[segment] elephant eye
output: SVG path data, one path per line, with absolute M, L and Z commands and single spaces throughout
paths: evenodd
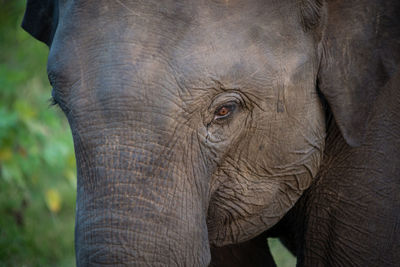
M 237 103 L 233 102 L 232 102 L 225 104 L 217 108 L 214 113 L 214 118 L 215 120 L 219 120 L 227 118 L 235 111 L 237 107 Z

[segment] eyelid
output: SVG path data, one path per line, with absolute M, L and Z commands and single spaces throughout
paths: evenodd
M 214 98 L 213 103 L 209 106 L 208 110 L 211 112 L 213 112 L 221 107 L 230 103 L 235 103 L 235 104 L 243 106 L 244 104 L 244 102 L 241 96 L 237 93 L 227 93 L 229 94 L 224 93 L 224 94 L 219 95 Z
M 222 120 L 220 121 L 227 119 L 232 116 L 232 115 L 236 110 L 240 104 L 240 102 L 238 101 L 230 101 L 230 102 L 223 104 L 217 108 L 215 109 L 214 114 L 213 121 L 217 121 Z M 229 107 L 229 109 L 230 109 L 228 113 L 224 115 L 220 115 L 216 114 L 220 111 L 220 109 L 224 107 Z
M 238 112 L 242 109 L 247 109 L 247 105 L 245 99 L 247 98 L 239 91 L 232 90 L 228 91 L 224 91 L 214 96 L 210 104 L 206 110 L 204 110 L 203 117 L 203 121 L 204 125 L 209 125 L 214 122 L 217 123 L 222 123 L 232 115 Z M 220 116 L 216 114 L 220 108 L 229 105 L 234 105 L 234 108 L 228 107 L 230 110 L 226 116 Z
M 228 107 L 240 105 L 240 102 L 238 101 L 231 101 L 224 103 L 220 105 L 215 108 L 214 114 L 218 112 L 221 108 L 226 107 Z

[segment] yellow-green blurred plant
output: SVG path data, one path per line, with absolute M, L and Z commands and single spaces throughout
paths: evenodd
M 25 5 L 25 0 L 0 0 L 0 194 L 0 266 L 74 266 L 73 237 L 76 183 L 75 172 L 75 162 L 71 135 L 65 118 L 58 109 L 49 105 L 51 90 L 46 75 L 46 63 L 48 48 L 31 37 L 20 28 Z

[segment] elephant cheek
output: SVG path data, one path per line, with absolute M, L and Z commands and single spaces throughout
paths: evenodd
M 318 149 L 309 149 L 298 158 L 294 157 L 289 163 L 273 164 L 267 164 L 273 161 L 263 157 L 253 157 L 252 165 L 248 164 L 241 164 L 242 168 L 232 168 L 231 163 L 221 166 L 220 171 L 216 173 L 214 180 L 218 181 L 211 199 L 207 221 L 210 243 L 217 246 L 223 246 L 249 240 L 267 230 L 276 224 L 289 210 L 294 205 L 301 195 L 311 184 L 318 171 L 323 151 L 324 142 L 321 141 Z M 239 160 L 229 162 L 241 162 Z M 241 156 L 246 155 L 242 152 Z M 261 150 L 260 155 L 264 153 Z

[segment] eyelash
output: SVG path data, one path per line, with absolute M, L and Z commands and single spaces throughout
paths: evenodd
M 50 106 L 59 106 L 59 104 L 53 96 L 49 98 Z

